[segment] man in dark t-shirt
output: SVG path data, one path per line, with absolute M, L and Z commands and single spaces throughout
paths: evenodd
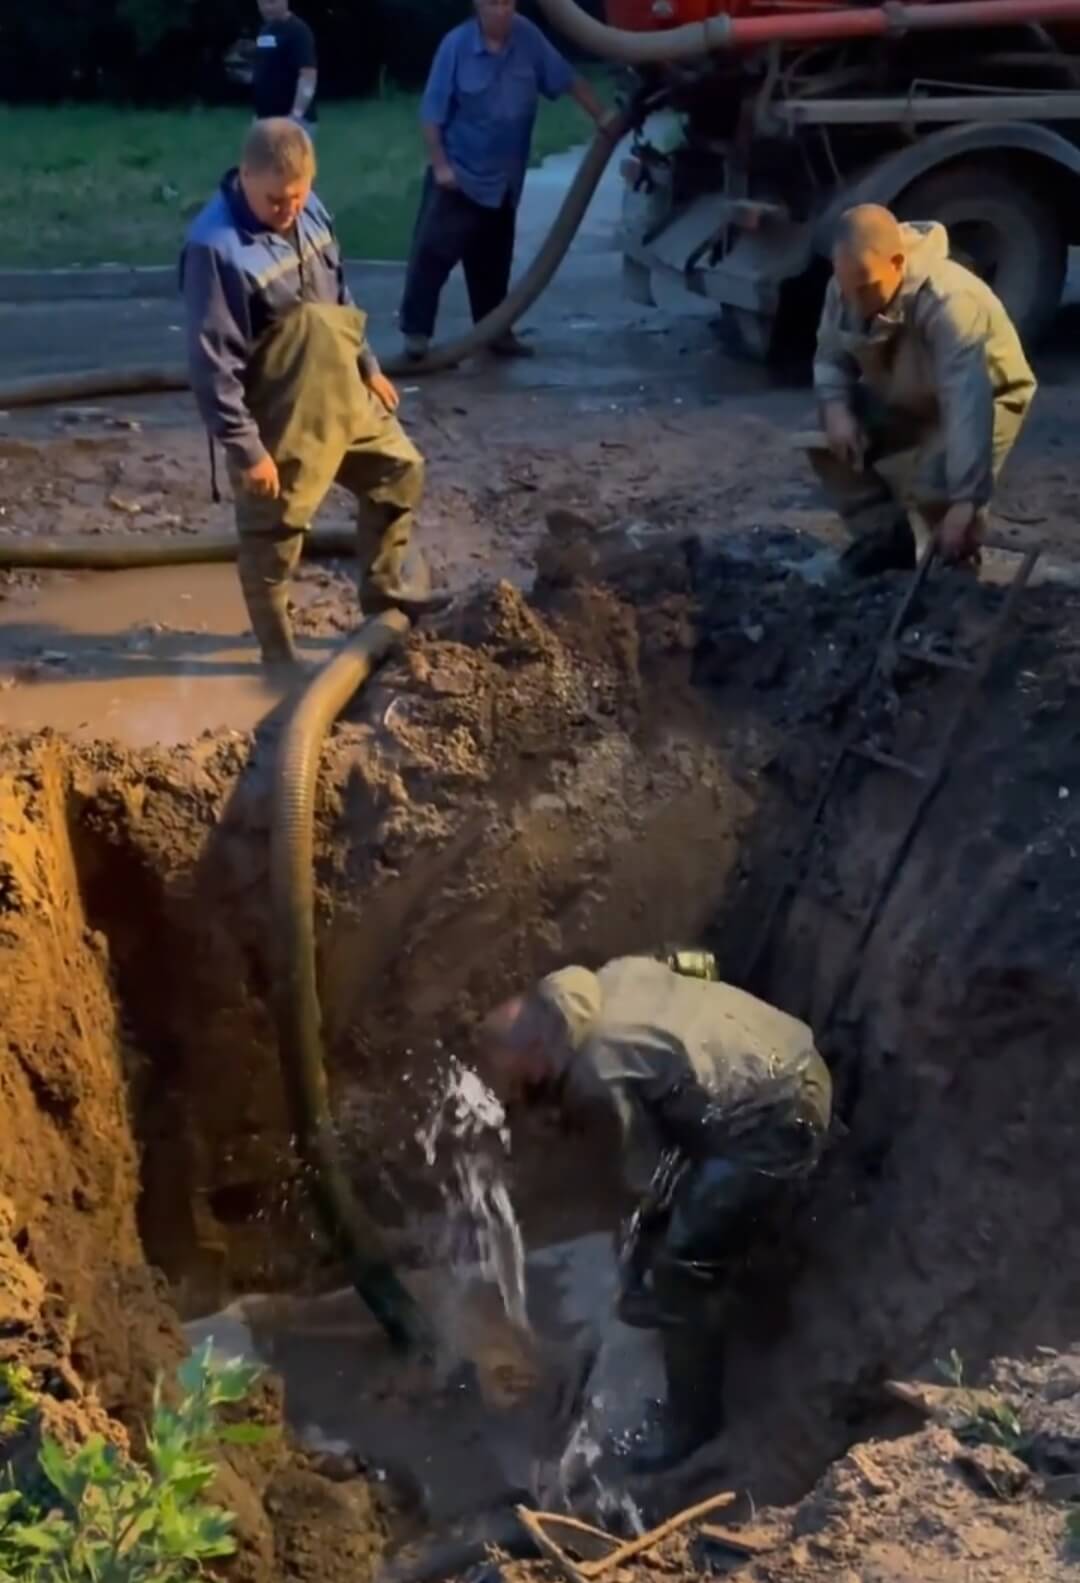
M 254 112 L 257 119 L 289 117 L 303 124 L 310 133 L 317 119 L 315 100 L 317 81 L 317 57 L 313 32 L 305 22 L 290 12 L 288 0 L 258 0 L 262 25 L 257 36 L 254 54 L 253 85 Z

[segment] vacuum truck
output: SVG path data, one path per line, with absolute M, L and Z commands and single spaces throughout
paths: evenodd
M 1046 334 L 1061 300 L 1069 245 L 1080 242 L 1080 0 L 932 0 L 919 4 L 824 4 L 819 0 L 607 0 L 606 22 L 591 17 L 572 0 L 540 0 L 549 20 L 588 50 L 633 69 L 636 102 L 643 107 L 624 168 L 623 285 L 634 300 L 673 305 L 672 286 L 715 304 L 742 352 L 759 359 L 802 351 L 823 291 L 833 230 L 840 212 L 857 202 L 882 202 L 903 218 L 940 221 L 948 227 L 953 255 L 991 283 L 1029 343 Z

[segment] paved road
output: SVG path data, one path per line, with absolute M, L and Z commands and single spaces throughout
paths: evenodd
M 614 401 L 708 399 L 709 395 L 768 388 L 769 379 L 760 371 L 731 364 L 714 334 L 700 317 L 681 318 L 626 302 L 621 295 L 619 257 L 611 252 L 582 251 L 569 256 L 550 288 L 527 316 L 522 328 L 539 352 L 535 359 L 510 365 L 479 361 L 439 380 L 490 383 L 514 391 L 562 389 L 584 410 Z M 119 368 L 183 362 L 184 350 L 179 302 L 161 298 L 0 306 L 0 343 L 3 347 L 3 378 L 15 379 L 102 367 Z M 375 350 L 384 356 L 398 349 L 395 315 L 400 295 L 402 272 L 398 266 L 353 267 L 349 278 L 358 302 L 368 311 Z M 453 280 L 446 291 L 439 336 L 457 335 L 469 325 L 463 286 Z
M 0 304 L 0 343 L 4 348 L 4 377 L 103 366 L 129 366 L 182 361 L 184 354 L 180 299 L 150 297 L 143 299 L 87 301 L 75 300 L 33 304 Z M 529 317 L 536 329 L 555 327 L 560 336 L 586 330 L 598 314 L 611 321 L 611 296 L 619 281 L 618 255 L 596 254 L 568 260 L 555 284 Z M 404 273 L 399 265 L 350 266 L 350 285 L 358 301 L 370 314 L 373 339 L 383 353 L 397 348 L 395 321 Z M 468 317 L 462 282 L 454 278 L 446 290 L 439 334 L 452 335 L 467 327 Z M 652 315 L 619 303 L 613 322 L 623 326 Z

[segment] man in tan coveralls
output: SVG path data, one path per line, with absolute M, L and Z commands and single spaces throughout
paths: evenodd
M 996 479 L 1021 430 L 1037 386 L 1017 334 L 1001 302 L 984 282 L 950 258 L 945 227 L 933 222 L 901 224 L 884 208 L 864 204 L 843 215 L 833 255 L 834 276 L 827 290 L 814 366 L 815 392 L 821 409 L 827 447 L 810 451 L 813 465 L 854 538 L 845 562 L 858 573 L 914 566 L 916 546 L 908 513 L 915 513 L 932 533 L 946 561 L 976 560 Z
M 239 169 L 226 173 L 218 192 L 191 225 L 181 260 L 192 388 L 208 432 L 224 449 L 235 494 L 240 582 L 265 666 L 289 668 L 296 659 L 287 607 L 288 583 L 314 515 L 335 480 L 356 496 L 360 596 L 366 612 L 397 606 L 415 617 L 447 601 L 431 593 L 421 561 L 409 551 L 413 514 L 423 492 L 424 462 L 394 416 L 399 400 L 365 340 L 365 315 L 352 303 L 330 217 L 312 190 L 316 164 L 307 131 L 289 118 L 258 121 L 248 134 Z
M 656 1437 L 646 1437 L 632 1460 L 638 1472 L 658 1471 L 683 1459 L 723 1428 L 724 1334 L 740 1267 L 771 1219 L 783 1210 L 784 1183 L 807 1176 L 820 1156 L 831 1118 L 831 1078 L 806 1024 L 732 986 L 685 975 L 650 957 L 628 957 L 611 961 L 597 973 L 571 966 L 548 976 L 530 993 L 507 1002 L 490 1014 L 480 1031 L 484 1064 L 495 1089 L 507 1098 L 545 1087 L 570 1109 L 598 1102 L 615 1114 L 621 1132 L 623 1175 L 640 1202 L 623 1255 L 619 1316 L 625 1323 L 661 1331 L 667 1382 L 667 1412 Z

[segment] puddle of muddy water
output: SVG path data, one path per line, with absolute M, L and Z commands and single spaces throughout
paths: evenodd
M 263 680 L 233 566 L 198 565 L 47 577 L 30 599 L 8 601 L 0 641 L 0 723 L 15 731 L 52 728 L 84 741 L 112 737 L 133 748 L 187 742 L 209 729 L 252 730 L 277 704 L 282 696 Z M 301 607 L 312 594 L 300 580 L 293 587 L 293 599 Z M 325 660 L 328 643 L 314 642 L 304 657 Z
M 310 1299 L 251 1296 L 185 1328 L 193 1347 L 210 1338 L 222 1353 L 252 1357 L 274 1369 L 284 1379 L 287 1419 L 302 1439 L 315 1447 L 349 1448 L 374 1466 L 403 1473 L 422 1490 L 425 1509 L 432 1522 L 444 1522 L 493 1503 L 512 1492 L 533 1489 L 536 1474 L 534 1425 L 522 1414 L 492 1407 L 450 1366 L 435 1374 L 396 1358 L 356 1294 L 350 1290 Z M 649 1400 L 662 1394 L 662 1369 L 653 1336 L 626 1328 L 612 1319 L 617 1270 L 610 1236 L 597 1233 L 533 1251 L 525 1261 L 529 1319 L 540 1337 L 574 1348 L 599 1331 L 605 1339 L 589 1384 L 590 1409 L 583 1444 L 626 1438 L 641 1423 Z M 420 1301 L 437 1311 L 446 1292 L 447 1270 L 428 1268 L 409 1279 Z

